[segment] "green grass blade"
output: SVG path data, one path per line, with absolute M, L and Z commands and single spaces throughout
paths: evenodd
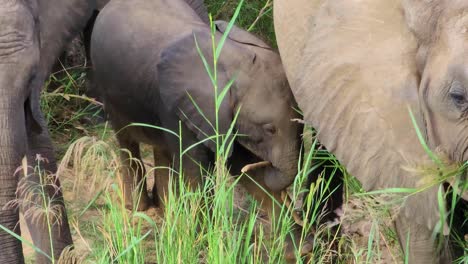
M 227 83 L 225 87 L 222 91 L 218 96 L 218 99 L 215 101 L 217 102 L 216 109 L 219 109 L 222 102 L 232 86 L 236 78 L 237 77 L 234 77 Z
M 178 138 L 179 138 L 179 134 L 176 133 L 171 130 L 159 126 L 142 123 L 131 123 L 123 128 L 117 132 L 115 133 L 118 133 L 124 129 L 128 127 L 136 126 L 140 127 L 144 127 L 156 129 L 166 132 L 175 136 Z
M 357 193 L 354 195 L 359 196 L 367 196 L 371 195 L 388 194 L 412 194 L 418 191 L 418 189 L 416 188 L 386 188 L 388 189 L 384 189 L 373 191 L 361 193 Z
M 427 144 L 421 131 L 422 130 L 420 130 L 415 117 L 410 107 L 408 105 L 408 110 L 410 115 L 413 126 L 414 127 L 419 141 L 425 151 L 429 156 L 441 169 L 445 167 L 444 166 L 440 159 L 434 154 Z
M 216 48 L 215 56 L 215 60 L 218 60 L 225 42 L 234 24 L 240 13 L 240 11 L 244 2 L 244 0 L 241 0 L 238 5 L 235 12 L 226 29 L 218 44 Z
M 115 257 L 114 261 L 115 261 L 119 259 L 125 255 L 147 237 L 151 234 L 152 231 L 151 230 L 147 232 L 142 236 L 135 241 L 132 241 L 132 243 L 116 257 Z
M 410 248 L 410 229 L 407 234 L 406 241 L 405 249 L 404 262 L 405 264 L 409 264 L 409 256 L 410 252 L 409 254 Z
M 191 95 L 187 92 L 187 94 L 189 97 L 189 98 L 199 114 L 200 114 L 213 130 L 214 131 L 216 131 L 216 127 L 211 121 L 205 114 L 201 108 L 199 106 Z M 205 132 L 200 129 L 201 132 L 204 133 L 206 133 Z M 184 112 L 183 115 L 187 117 Z M 187 120 L 190 120 L 188 117 Z

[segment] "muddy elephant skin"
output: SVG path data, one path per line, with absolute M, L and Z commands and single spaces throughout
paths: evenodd
M 395 218 L 396 229 L 403 249 L 409 243 L 409 263 L 449 263 L 454 256 L 445 238 L 438 251 L 432 233 L 438 225 L 443 227 L 436 230 L 444 236 L 448 235 L 449 229 L 447 224 L 439 225 L 438 184 L 428 185 L 436 181 L 420 169 L 439 166 L 431 160 L 419 141 L 409 110 L 414 114 L 415 121 L 429 147 L 449 164 L 460 164 L 468 160 L 468 122 L 466 118 L 468 106 L 468 1 L 464 0 L 366 0 L 362 1 L 322 0 L 274 0 L 274 20 L 280 54 L 294 95 L 307 123 L 317 129 L 319 141 L 361 182 L 366 190 L 373 190 L 398 187 L 415 188 L 430 187 L 407 198 Z M 468 193 L 458 193 L 466 199 Z

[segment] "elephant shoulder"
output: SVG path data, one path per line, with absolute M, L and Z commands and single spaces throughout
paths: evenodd
M 169 112 L 175 112 L 184 123 L 196 134 L 198 139 L 205 142 L 203 143 L 213 151 L 217 150 L 212 140 L 207 140 L 207 137 L 214 135 L 215 122 L 216 118 L 216 111 L 218 111 L 219 123 L 218 129 L 220 133 L 225 133 L 229 130 L 232 118 L 232 112 L 227 98 L 220 103 L 218 110 L 215 109 L 215 96 L 214 83 L 215 79 L 213 74 L 214 64 L 212 45 L 210 31 L 202 29 L 186 33 L 167 45 L 161 53 L 159 61 L 157 65 L 157 77 L 159 89 L 159 95 L 161 99 L 163 107 Z M 228 82 L 227 75 L 222 64 L 217 64 L 217 77 L 218 87 L 223 87 Z

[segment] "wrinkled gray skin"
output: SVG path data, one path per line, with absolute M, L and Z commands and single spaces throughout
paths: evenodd
M 177 133 L 179 129 L 178 119 L 182 121 L 183 149 L 215 133 L 198 112 L 186 93 L 190 94 L 209 120 L 215 124 L 213 87 L 197 51 L 194 38 L 211 66 L 212 60 L 210 28 L 189 5 L 180 0 L 138 0 L 134 1 L 114 0 L 105 7 L 97 18 L 92 38 L 91 55 L 94 67 L 94 76 L 99 92 L 103 98 L 106 111 L 109 115 L 121 147 L 129 150 L 132 157 L 140 159 L 139 143 L 143 142 L 154 146 L 155 165 L 167 167 L 175 157 L 174 167 L 178 169 L 179 140 L 173 135 L 154 129 L 138 127 L 123 128 L 131 123 L 145 123 L 164 127 Z M 229 160 L 232 174 L 239 175 L 242 167 L 247 164 L 263 160 L 271 161 L 272 165 L 260 171 L 264 172 L 255 178 L 277 197 L 278 192 L 291 184 L 296 174 L 300 145 L 301 126 L 290 119 L 299 117 L 294 109 L 295 103 L 278 56 L 264 42 L 235 26 L 225 44 L 218 65 L 218 85 L 222 88 L 231 78 L 236 77 L 236 81 L 222 102 L 219 113 L 219 133 L 227 133 L 236 111 L 241 108 L 234 130 L 248 137 L 238 137 Z M 214 164 L 215 144 L 210 140 L 188 152 L 190 157 L 199 162 L 206 168 Z M 183 159 L 184 175 L 193 188 L 198 186 L 202 179 L 199 167 L 186 155 Z M 155 200 L 164 195 L 167 185 L 167 171 L 156 175 Z M 132 196 L 134 177 L 125 173 L 125 194 L 128 207 L 132 207 Z M 121 161 L 138 174 L 135 182 L 141 182 L 144 172 L 135 162 L 130 162 L 128 153 L 124 153 Z M 144 211 L 150 204 L 149 197 L 144 191 L 137 208 Z M 218 40 L 227 26 L 226 22 L 218 22 L 216 36 Z M 255 184 L 250 183 L 249 189 L 257 196 L 263 193 Z M 143 181 L 143 191 L 147 187 Z M 250 155 L 239 155 L 246 152 Z
M 56 165 L 53 149 L 44 118 L 39 106 L 39 95 L 42 87 L 56 59 L 73 36 L 83 28 L 92 11 L 95 7 L 95 1 L 71 0 L 0 0 L 0 169 L 0 224 L 20 235 L 18 210 L 13 207 L 5 207 L 6 203 L 16 198 L 15 192 L 17 188 L 20 175 L 15 172 L 21 164 L 21 159 L 26 155 L 30 166 L 37 166 L 36 155 L 48 160 L 48 164 L 43 162 L 42 168 L 55 173 Z M 21 242 L 5 232 L 0 231 L 0 263 L 24 263 Z M 52 238 L 55 258 L 60 255 L 62 249 L 72 244 L 70 232 L 64 207 L 61 207 L 59 220 L 61 224 L 55 223 L 52 227 Z M 51 256 L 50 241 L 47 228 L 44 224 L 43 217 L 34 220 L 27 218 L 26 220 L 35 245 Z M 46 194 L 53 199 L 55 204 L 63 205 L 62 193 L 52 188 L 46 188 Z M 27 182 L 18 189 L 18 195 L 21 199 L 25 188 L 31 188 L 38 179 L 37 175 L 30 175 Z M 35 263 L 51 263 L 47 258 L 38 255 Z M 60 186 L 59 180 L 55 178 L 55 185 Z M 29 210 L 26 206 L 23 210 Z
M 468 92 L 468 0 L 362 0 L 358 1 L 326 0 L 275 0 L 274 12 L 275 27 L 280 53 L 291 87 L 307 122 L 317 129 L 320 142 L 339 159 L 349 172 L 360 180 L 366 190 L 401 187 L 408 188 L 420 188 L 430 181 L 422 168 L 438 166 L 431 161 L 418 140 L 408 109 L 414 113 L 417 124 L 430 148 L 443 156 L 448 163 L 465 162 L 468 158 L 468 124 L 467 120 Z M 447 236 L 449 227 L 444 223 L 441 229 L 436 229 L 439 223 L 438 186 L 433 186 L 406 199 L 395 218 L 396 228 L 402 248 L 406 251 L 408 245 L 409 263 L 450 263 L 452 256 L 445 239 L 441 246 L 442 251 L 436 250 L 432 234 L 435 229 Z M 468 193 L 459 193 L 466 199 Z

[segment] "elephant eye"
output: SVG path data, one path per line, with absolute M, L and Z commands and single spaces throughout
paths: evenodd
M 464 110 L 467 106 L 468 102 L 467 101 L 466 94 L 464 88 L 458 83 L 454 83 L 452 86 L 451 90 L 449 93 L 450 99 L 452 100 L 456 107 L 457 107 L 462 110 Z
M 457 104 L 463 104 L 465 101 L 465 96 L 463 94 L 451 93 L 450 95 L 453 101 Z
M 273 124 L 269 123 L 270 124 L 265 124 L 263 127 L 265 132 L 270 135 L 274 135 L 276 132 L 276 128 Z

